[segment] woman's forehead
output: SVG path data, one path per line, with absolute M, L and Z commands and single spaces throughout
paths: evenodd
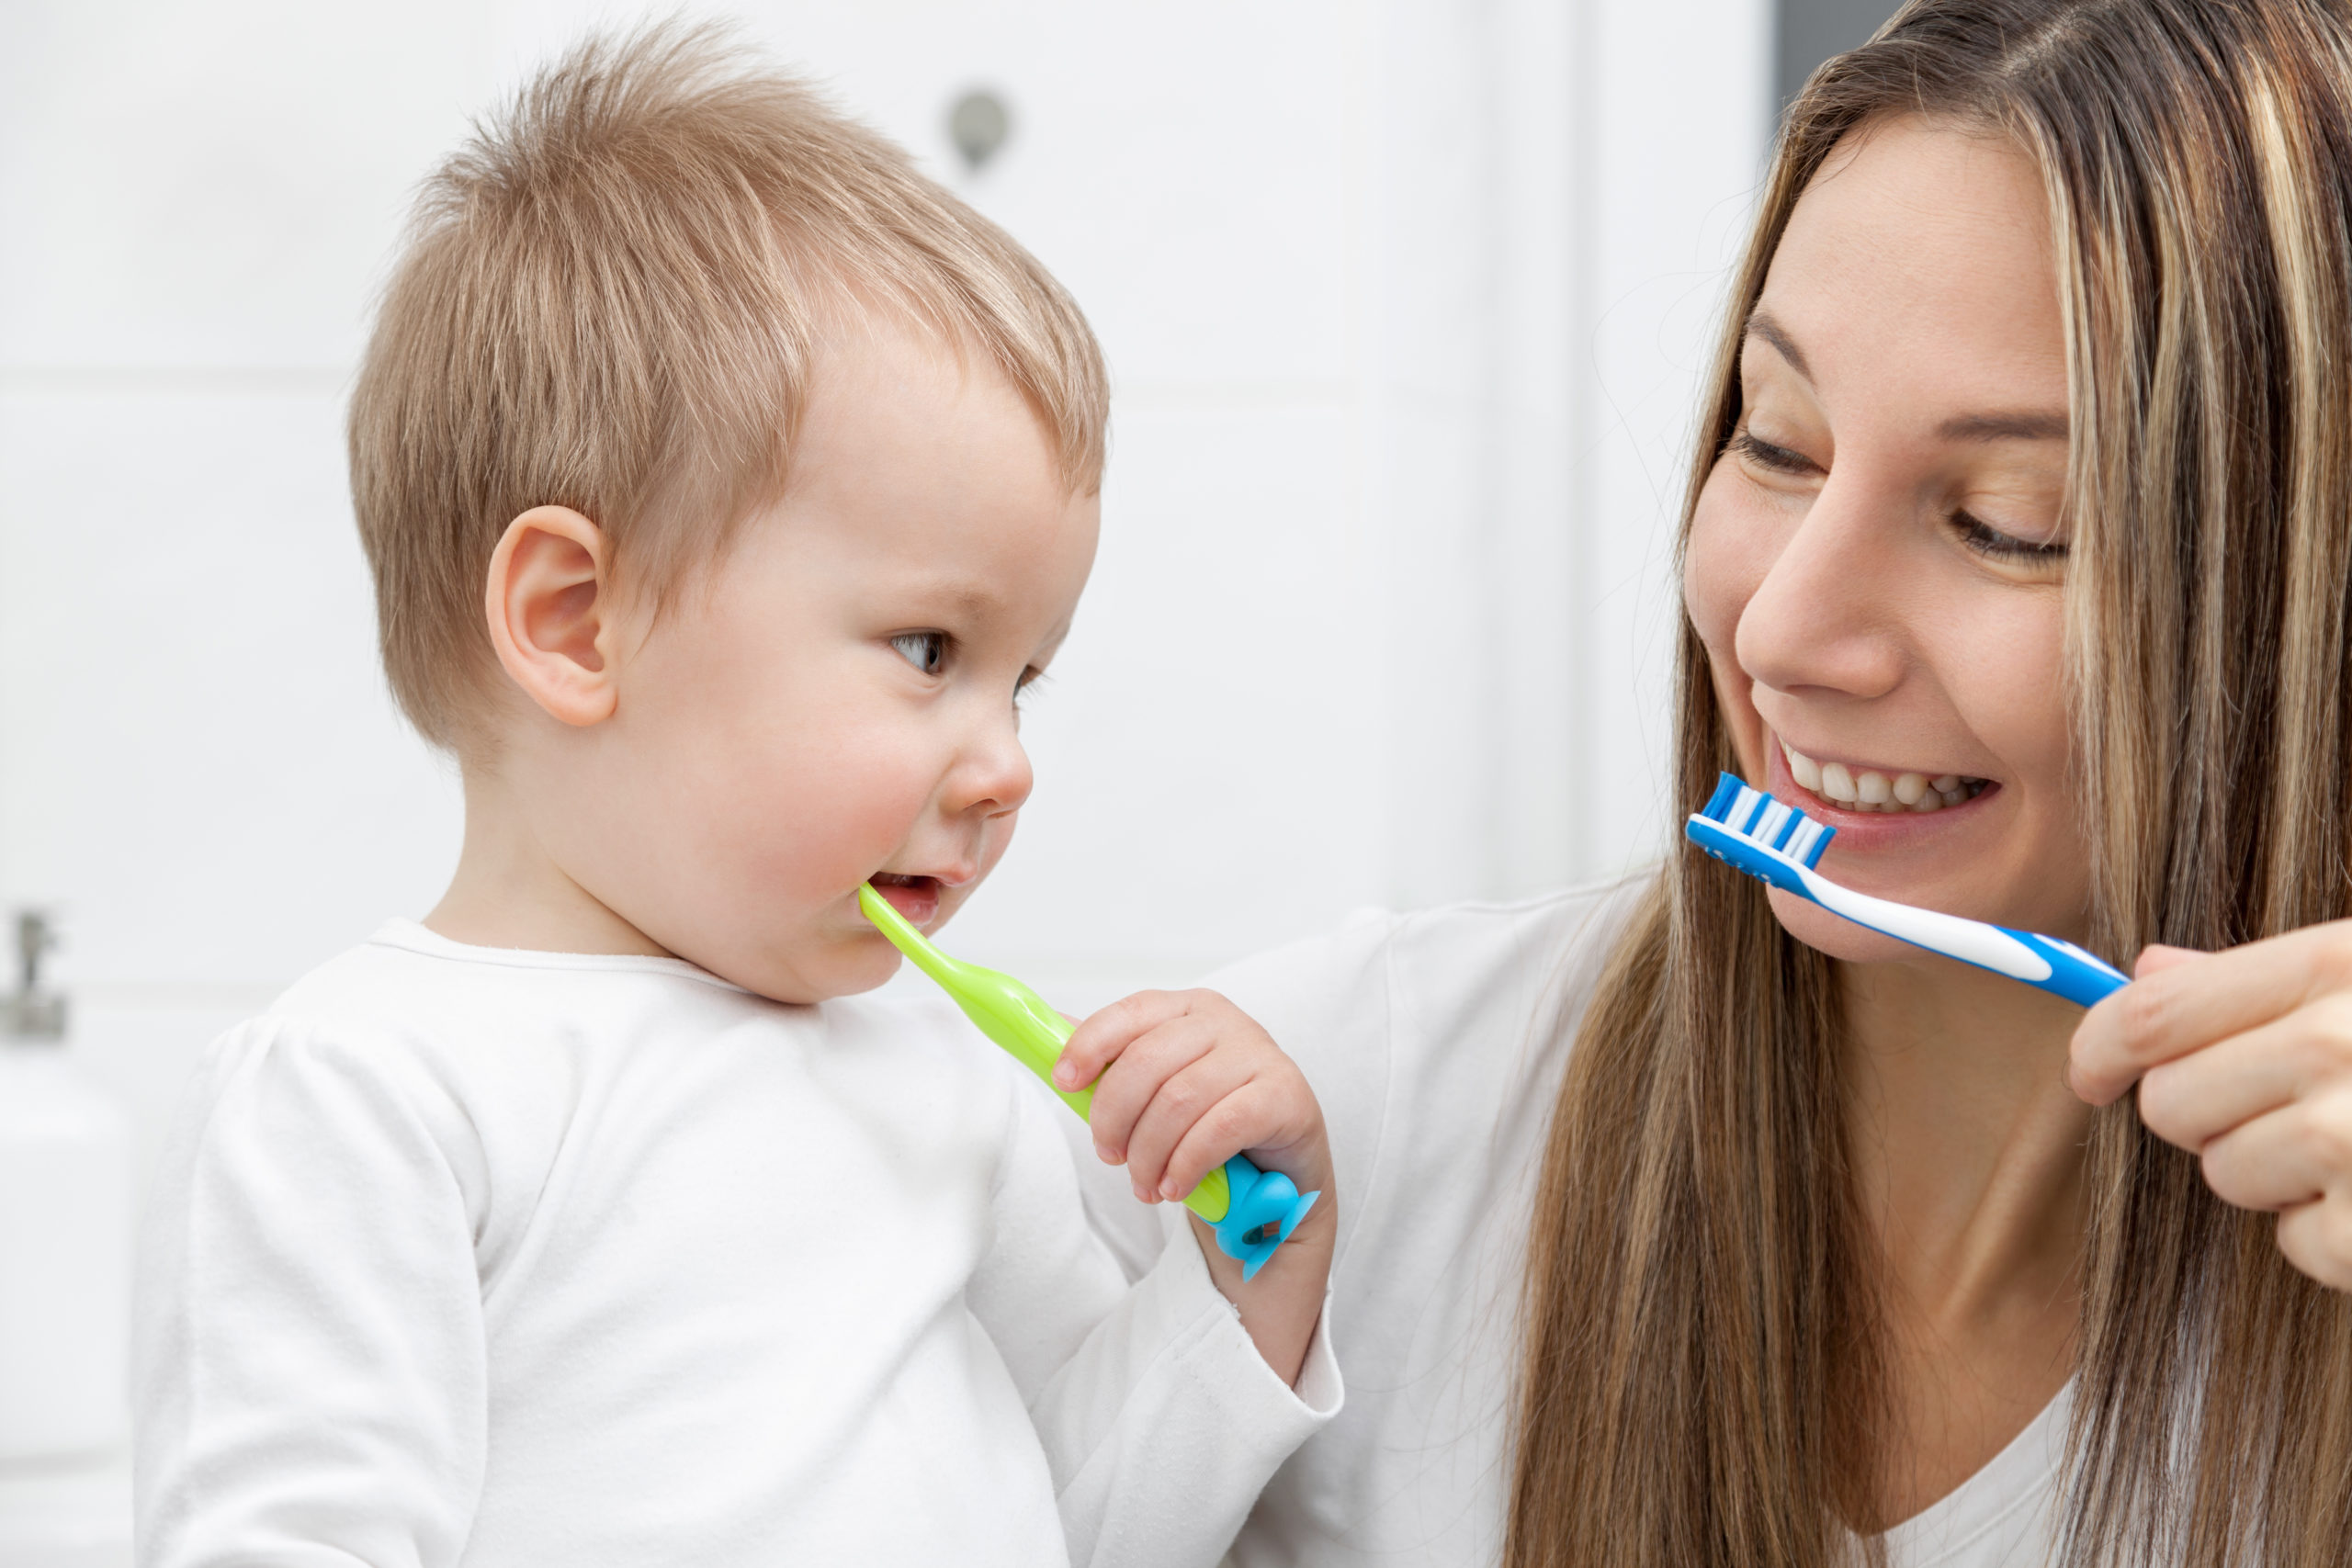
M 1825 393 L 1883 399 L 1900 385 L 1928 402 L 2064 405 L 2064 332 L 2047 206 L 2037 169 L 2012 141 L 1980 132 L 1908 118 L 1859 133 L 1839 148 L 1799 200 L 1776 252 L 1757 310 L 1774 355 Z M 1760 335 L 1750 327 L 1751 355 Z

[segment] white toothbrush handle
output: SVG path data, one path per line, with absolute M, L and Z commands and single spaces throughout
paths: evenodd
M 1815 902 L 1848 919 L 1912 943 L 2032 985 L 2051 979 L 2054 969 L 2046 958 L 2000 928 L 1980 921 L 1874 897 L 1830 882 L 1807 867 L 1792 867 Z

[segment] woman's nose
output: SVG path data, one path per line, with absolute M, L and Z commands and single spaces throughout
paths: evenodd
M 1900 680 L 1904 660 L 1894 605 L 1901 596 L 1894 525 L 1897 502 L 1833 470 L 1742 609 L 1736 634 L 1734 652 L 1742 670 L 1762 685 L 1787 693 L 1811 689 L 1865 698 L 1883 695 Z

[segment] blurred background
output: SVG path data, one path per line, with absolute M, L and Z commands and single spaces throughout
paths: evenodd
M 1102 557 L 1075 634 L 1027 721 L 1040 783 L 1012 855 L 953 932 L 960 953 L 1020 972 L 1073 1010 L 1335 925 L 1357 908 L 1513 897 L 1617 871 L 1657 853 L 1673 593 L 1669 557 L 1695 385 L 1781 104 L 1815 63 L 1883 21 L 1887 0 L 831 0 L 688 6 L 733 17 L 1015 233 L 1076 292 L 1102 338 L 1117 384 Z M 143 1169 L 188 1066 L 209 1037 L 384 919 L 429 908 L 453 864 L 460 819 L 455 774 L 398 722 L 375 666 L 370 596 L 346 502 L 340 420 L 371 307 L 414 184 L 531 67 L 582 33 L 671 9 L 548 0 L 0 0 L 0 906 L 49 908 L 65 940 L 49 972 L 72 1002 L 68 1052 L 122 1107 Z M 0 1568 L 127 1562 L 126 1492 L 117 1453 L 0 1463 Z

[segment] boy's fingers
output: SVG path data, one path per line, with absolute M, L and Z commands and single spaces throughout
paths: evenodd
M 1216 1040 L 1213 1031 L 1198 1021 L 1179 1016 L 1155 1027 L 1128 1043 L 1095 1083 L 1089 1121 L 1097 1147 L 1114 1160 L 1131 1160 L 1136 1123 L 1165 1081 L 1212 1050 Z
M 1271 1127 L 1261 1085 L 1253 1080 L 1228 1093 L 1192 1123 L 1170 1156 L 1162 1180 L 1163 1194 L 1171 1187 L 1178 1197 L 1190 1193 L 1207 1174 L 1234 1154 L 1271 1145 L 1275 1140 L 1267 1135 Z
M 1185 1011 L 1184 998 L 1178 993 L 1145 991 L 1131 995 L 1101 1010 L 1079 1023 L 1064 1046 L 1054 1071 L 1054 1084 L 1067 1092 L 1089 1084 L 1138 1036 Z
M 1250 1081 L 1252 1067 L 1229 1053 L 1211 1051 L 1161 1081 L 1136 1123 L 1128 1145 L 1128 1170 L 1139 1195 L 1159 1198 L 1180 1197 L 1190 1190 L 1197 1176 L 1170 1192 L 1169 1159 L 1193 1127 Z

